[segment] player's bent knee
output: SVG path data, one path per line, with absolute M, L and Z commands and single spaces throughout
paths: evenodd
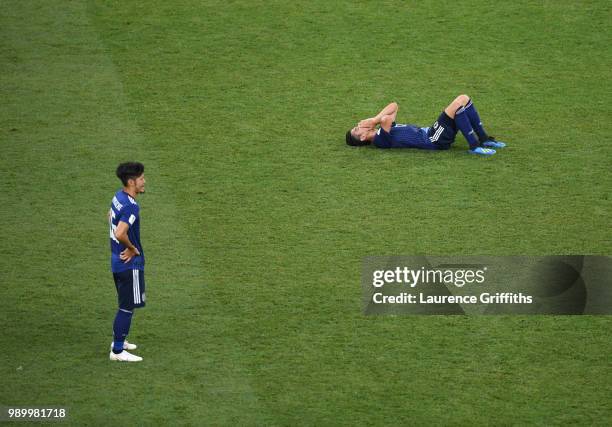
M 455 100 L 455 102 L 457 102 L 462 106 L 463 106 L 467 105 L 470 99 L 468 95 L 462 94 L 463 95 L 459 95 Z
M 458 108 L 460 107 L 458 103 L 454 102 L 450 104 L 444 111 L 449 118 L 453 119 Z
M 457 111 L 467 104 L 467 102 L 463 102 L 461 101 L 465 101 L 459 97 L 457 97 L 444 111 L 450 118 L 454 118 Z

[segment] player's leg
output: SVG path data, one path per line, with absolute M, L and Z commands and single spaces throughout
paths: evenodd
M 117 311 L 113 326 L 113 337 L 112 352 L 116 354 L 120 353 L 124 350 L 126 338 L 129 333 L 130 328 L 133 315 L 133 311 L 128 310 L 121 308 Z
M 485 130 L 477 110 L 473 103 L 471 97 L 468 102 L 464 107 L 471 124 L 473 128 L 476 132 L 480 141 L 482 146 L 490 148 L 502 148 L 506 146 L 506 144 L 500 141 L 496 141 L 495 138 L 487 134 Z
M 113 341 L 110 356 L 110 360 L 131 362 L 136 361 L 141 361 L 142 358 L 131 354 L 124 350 L 127 348 L 134 349 L 137 347 L 126 342 L 126 338 L 129 334 L 134 308 L 140 306 L 139 301 L 141 294 L 137 292 L 139 283 L 138 276 L 138 270 L 129 270 L 122 272 L 113 274 L 117 291 L 119 307 L 113 325 Z
M 460 95 L 454 99 L 444 111 L 450 117 L 454 119 L 457 126 L 467 140 L 470 147 L 470 152 L 476 154 L 488 156 L 495 154 L 495 150 L 493 150 L 481 147 L 478 139 L 473 128 L 465 108 L 470 99 L 467 95 Z

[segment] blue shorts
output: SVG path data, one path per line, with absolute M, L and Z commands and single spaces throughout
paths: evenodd
M 455 139 L 457 132 L 457 128 L 454 119 L 451 118 L 443 111 L 438 118 L 427 131 L 427 136 L 430 141 L 440 149 L 448 149 Z
M 145 288 L 144 271 L 135 269 L 134 270 L 130 269 L 119 273 L 113 273 L 118 299 L 118 304 L 120 309 L 129 310 L 145 306 Z

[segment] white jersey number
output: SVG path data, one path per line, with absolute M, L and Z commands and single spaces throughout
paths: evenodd
M 116 243 L 120 244 L 120 243 L 117 238 L 116 239 L 115 233 L 117 226 L 113 224 L 113 220 L 114 220 L 116 216 L 114 210 L 111 208 L 108 215 L 110 228 L 110 238 L 116 242 Z

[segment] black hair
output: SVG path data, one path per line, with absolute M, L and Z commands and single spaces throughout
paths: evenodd
M 346 144 L 352 146 L 363 146 L 368 145 L 372 142 L 365 140 L 366 141 L 361 141 L 360 139 L 355 137 L 351 134 L 351 130 L 348 130 L 346 134 Z
M 128 180 L 136 178 L 140 176 L 144 173 L 144 165 L 139 162 L 126 162 L 119 165 L 116 170 L 116 176 L 120 179 L 124 186 L 128 186 Z

